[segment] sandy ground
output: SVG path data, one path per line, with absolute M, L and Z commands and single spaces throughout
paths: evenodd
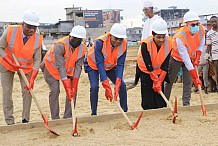
M 192 111 L 187 110 L 179 112 L 179 116 L 176 124 L 172 124 L 168 117 L 170 116 L 170 109 L 164 110 L 158 114 L 155 111 L 150 114 L 147 114 L 143 116 L 137 130 L 131 131 L 128 125 L 122 115 L 117 119 L 110 118 L 106 121 L 98 122 L 97 117 L 90 117 L 91 119 L 96 118 L 96 122 L 90 123 L 81 123 L 78 128 L 80 137 L 71 137 L 72 124 L 69 123 L 52 127 L 62 135 L 57 137 L 50 133 L 43 127 L 24 130 L 5 131 L 0 133 L 0 145 L 80 145 L 149 145 L 182 145 L 180 146 L 189 145 L 218 145 L 218 120 L 217 122 L 218 114 L 218 108 L 212 108 L 206 112 L 208 116 L 206 118 L 202 117 L 202 113 L 200 108 Z M 87 75 L 83 71 L 79 83 L 79 85 L 76 112 L 79 117 L 89 117 L 90 115 L 89 88 L 89 83 Z M 49 89 L 43 78 L 42 73 L 39 73 L 34 90 L 36 97 L 39 102 L 43 112 L 47 115 L 48 119 L 50 119 L 50 112 L 48 102 L 48 95 Z M 21 124 L 22 104 L 22 100 L 19 81 L 16 74 L 14 82 L 13 98 L 14 106 L 14 115 L 16 120 L 16 124 Z M 98 115 L 107 115 L 109 118 L 111 113 L 120 113 L 116 106 L 105 99 L 104 94 L 104 88 L 100 88 L 98 107 Z M 140 82 L 137 87 L 128 91 L 128 100 L 129 112 L 142 110 L 140 104 L 141 100 L 140 93 Z M 135 69 L 135 57 L 133 57 L 136 53 L 138 49 L 129 49 L 124 74 L 124 78 L 128 83 L 133 80 Z M 182 106 L 181 96 L 182 94 L 182 83 L 174 83 L 170 101 L 172 104 L 176 95 L 178 98 L 178 106 Z M 31 110 L 31 118 L 30 122 L 37 122 L 42 121 L 40 114 L 33 100 Z M 218 103 L 218 93 L 203 94 L 205 104 L 213 104 Z M 61 88 L 60 99 L 60 114 L 61 118 L 63 115 L 65 100 L 65 92 L 62 86 Z M 191 105 L 200 105 L 200 99 L 198 94 L 192 93 Z M 4 127 L 6 126 L 2 110 L 0 110 L 0 125 Z M 135 121 L 137 117 L 130 116 L 131 121 Z M 0 109 L 2 109 L 2 100 L 0 100 Z M 0 93 L 2 93 L 1 88 L 0 89 Z

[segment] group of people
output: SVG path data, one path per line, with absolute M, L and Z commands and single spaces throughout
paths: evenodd
M 12 92 L 13 84 L 13 78 L 16 71 L 19 76 L 21 85 L 23 101 L 22 123 L 26 123 L 30 121 L 31 94 L 28 92 L 34 88 L 34 83 L 40 67 L 43 72 L 44 78 L 49 87 L 49 101 L 51 116 L 52 119 L 60 119 L 59 104 L 60 80 L 65 88 L 66 96 L 66 101 L 63 119 L 72 117 L 71 102 L 76 103 L 76 97 L 80 75 L 84 64 L 84 69 L 88 76 L 90 83 L 90 93 L 91 115 L 97 115 L 98 96 L 99 88 L 99 79 L 105 91 L 105 99 L 111 102 L 119 100 L 120 105 L 124 112 L 128 112 L 127 97 L 127 91 L 125 83 L 123 79 L 123 74 L 127 50 L 126 29 L 123 24 L 116 23 L 111 27 L 110 31 L 95 39 L 94 43 L 86 53 L 86 46 L 83 40 L 86 38 L 86 29 L 82 26 L 74 26 L 70 34 L 56 41 L 46 54 L 41 63 L 41 49 L 43 38 L 36 30 L 39 25 L 39 15 L 34 11 L 30 10 L 25 12 L 22 25 L 12 25 L 7 28 L 0 39 L 0 62 L 1 82 L 3 94 L 3 109 L 6 123 L 10 125 L 14 124 Z M 148 18 L 143 27 L 143 33 L 137 57 L 136 73 L 134 87 L 140 78 L 141 84 L 141 105 L 144 110 L 158 108 L 166 107 L 166 104 L 159 93 L 163 91 L 167 98 L 170 98 L 171 89 L 180 67 L 182 67 L 183 73 L 183 105 L 186 106 L 190 105 L 192 80 L 195 86 L 202 85 L 195 68 L 199 65 L 201 55 L 205 40 L 205 32 L 203 27 L 199 21 L 200 19 L 196 13 L 192 11 L 187 12 L 184 16 L 184 20 L 185 26 L 180 28 L 173 37 L 168 36 L 167 23 L 160 17 L 153 14 L 153 5 L 149 0 L 144 3 L 143 11 Z M 208 33 L 208 45 L 216 46 L 213 42 L 215 38 L 214 35 L 218 30 L 213 24 L 213 32 Z M 19 72 L 19 68 L 23 70 L 29 82 L 29 87 L 26 86 L 22 77 Z M 19 65 L 14 62 L 13 55 L 17 58 Z M 114 85 L 114 91 L 110 85 L 110 80 Z
M 86 29 L 82 26 L 78 25 L 73 27 L 69 35 L 59 39 L 49 50 L 41 63 L 41 48 L 43 44 L 43 37 L 37 32 L 37 28 L 39 25 L 39 16 L 34 10 L 29 10 L 24 13 L 22 25 L 11 25 L 6 29 L 0 39 L 0 65 L 3 102 L 3 108 L 5 120 L 8 125 L 14 124 L 15 120 L 13 114 L 13 103 L 12 94 L 14 73 L 17 72 L 20 80 L 23 100 L 22 123 L 27 123 L 30 119 L 30 110 L 32 98 L 32 95 L 28 92 L 34 88 L 34 83 L 40 68 L 43 72 L 45 80 L 49 87 L 49 101 L 51 116 L 52 119 L 59 119 L 59 105 L 60 81 L 62 82 L 66 92 L 66 98 L 65 109 L 63 118 L 67 118 L 72 117 L 71 104 L 72 100 L 76 104 L 76 97 L 79 80 L 83 64 L 85 67 L 85 71 L 88 75 L 90 82 L 90 98 L 92 115 L 97 115 L 98 94 L 99 82 L 99 76 L 103 86 L 105 89 L 105 98 L 111 102 L 118 100 L 118 96 L 120 96 L 120 105 L 125 112 L 128 110 L 127 103 L 127 96 L 126 87 L 123 79 L 123 73 L 127 49 L 126 28 L 121 24 L 115 23 L 111 28 L 109 32 L 97 38 L 94 45 L 91 45 L 86 56 L 86 43 L 82 40 L 86 38 Z M 21 68 L 29 82 L 28 87 L 25 83 L 20 73 Z M 113 93 L 109 83 L 109 78 L 115 85 Z M 13 55 L 17 58 L 19 64 L 14 60 Z
M 202 82 L 199 78 L 198 73 L 204 69 L 205 76 L 207 75 L 206 70 L 209 56 L 211 58 L 215 74 L 215 80 L 217 84 L 218 82 L 217 74 L 218 75 L 217 69 L 218 65 L 216 64 L 218 51 L 217 50 L 217 26 L 218 24 L 216 16 L 212 16 L 210 20 L 212 25 L 212 29 L 207 33 L 206 37 L 204 27 L 200 23 L 200 19 L 196 12 L 190 11 L 185 14 L 183 18 L 183 22 L 184 26 L 180 28 L 176 31 L 175 35 L 169 38 L 167 34 L 167 30 L 165 21 L 160 18 L 155 17 L 153 10 L 153 4 L 149 1 L 144 2 L 144 7 L 143 11 L 148 18 L 145 23 L 143 30 L 149 34 L 149 31 L 151 36 L 146 36 L 146 40 L 144 37 L 145 33 L 143 33 L 138 55 L 136 69 L 135 82 L 129 87 L 131 88 L 135 87 L 139 79 L 141 80 L 141 90 L 142 100 L 141 105 L 144 110 L 149 109 L 164 107 L 166 106 L 166 104 L 159 93 L 162 91 L 166 96 L 169 100 L 171 92 L 173 83 L 174 83 L 180 69 L 182 69 L 183 83 L 183 93 L 182 98 L 183 106 L 190 106 L 191 92 L 193 82 L 195 87 L 202 86 Z M 208 82 L 209 81 L 205 80 L 204 85 L 207 91 Z M 157 20 L 162 21 L 163 24 L 159 26 L 157 24 Z M 150 24 L 152 27 L 146 26 Z M 205 41 L 205 37 L 207 38 Z M 209 54 L 208 56 L 207 51 Z

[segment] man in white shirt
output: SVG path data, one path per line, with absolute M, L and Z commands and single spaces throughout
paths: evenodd
M 200 58 L 200 62 L 198 68 L 198 73 L 199 75 L 202 70 L 203 72 L 203 76 L 204 86 L 204 90 L 205 94 L 208 94 L 208 90 L 207 92 L 208 86 L 208 75 L 209 65 L 208 60 L 210 56 L 208 53 L 208 50 L 206 45 L 205 45 L 202 51 L 201 57 Z M 196 89 L 198 90 L 197 87 Z
M 217 87 L 218 85 L 218 20 L 217 16 L 212 16 L 210 19 L 210 23 L 212 24 L 212 28 L 207 34 L 206 44 L 208 45 L 208 48 L 210 52 L 210 54 L 212 57 L 213 66 L 215 74 L 215 79 Z
M 146 18 L 147 16 L 147 20 L 143 23 L 143 29 L 142 33 L 141 40 L 147 39 L 148 37 L 152 35 L 152 26 L 153 22 L 157 19 L 161 19 L 163 18 L 159 16 L 154 14 L 154 12 L 153 5 L 151 1 L 144 1 L 143 7 L 143 11 L 145 15 Z M 138 64 L 136 64 L 136 71 L 134 83 L 130 84 L 131 85 L 127 87 L 127 89 L 131 89 L 135 87 L 137 84 L 139 80 L 140 73 L 140 69 L 138 68 Z M 139 47 L 138 54 L 140 51 L 141 47 Z
M 159 18 L 163 19 L 160 16 L 156 15 L 154 15 L 153 5 L 151 1 L 145 1 L 143 7 L 143 11 L 146 17 L 148 17 L 146 21 L 143 24 L 143 28 L 141 40 L 145 39 L 150 36 L 152 35 L 152 26 L 153 22 L 157 19 L 161 19 Z

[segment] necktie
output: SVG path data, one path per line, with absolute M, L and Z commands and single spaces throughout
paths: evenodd
M 23 43 L 25 44 L 27 42 L 28 38 L 28 37 L 25 36 L 23 39 Z

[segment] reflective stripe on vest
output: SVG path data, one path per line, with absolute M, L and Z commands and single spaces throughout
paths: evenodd
M 12 53 L 12 49 L 15 39 L 18 27 L 14 27 L 13 29 L 12 36 L 10 40 L 10 42 L 8 46 L 8 48 Z
M 34 51 L 38 48 L 39 40 L 39 34 L 36 34 L 36 36 L 34 46 Z

